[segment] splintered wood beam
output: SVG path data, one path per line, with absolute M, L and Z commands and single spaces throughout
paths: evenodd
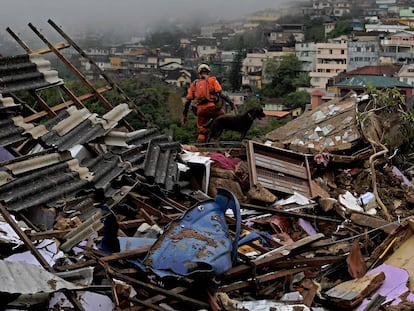
M 257 269 L 262 267 L 271 266 L 274 262 L 287 257 L 291 254 L 291 252 L 304 246 L 319 240 L 325 236 L 320 233 L 314 235 L 306 237 L 291 244 L 282 246 L 276 249 L 272 250 L 267 253 L 260 255 L 258 258 L 251 261 L 250 264 L 242 264 L 232 268 L 226 272 L 225 271 L 224 277 L 234 277 L 243 274 L 249 274 L 253 269 Z
M 143 306 L 147 306 L 144 304 L 154 304 L 158 305 L 167 298 L 166 296 L 162 295 L 156 295 L 144 300 L 140 300 L 140 302 Z M 178 294 L 187 291 L 185 290 L 189 290 L 185 287 L 178 287 L 170 289 L 171 292 Z M 134 308 L 134 311 L 147 310 L 142 307 L 136 306 L 138 307 Z
M 50 107 L 51 110 L 55 112 L 65 109 L 72 105 L 76 103 L 72 100 L 70 100 L 63 103 Z M 39 119 L 48 115 L 49 114 L 45 111 L 41 111 L 39 112 L 31 115 L 25 118 L 24 119 L 25 122 L 30 122 Z M 77 97 L 78 101 L 80 102 L 94 97 L 94 94 L 90 93 L 89 93 Z M 105 87 L 104 87 L 97 89 L 97 92 L 102 93 L 103 93 L 110 90 L 109 86 Z
M 57 49 L 53 45 L 32 23 L 27 24 L 37 36 L 44 42 L 61 61 L 79 78 L 84 85 L 88 87 L 95 96 L 103 105 L 103 106 L 109 110 L 112 110 L 113 108 L 112 104 L 96 90 L 94 86 L 90 83 L 80 71 L 74 67 L 66 57 Z M 127 123 L 125 119 L 120 120 L 129 131 L 134 129 Z
M 32 51 L 33 54 L 47 54 L 53 51 L 49 48 L 41 48 Z M 54 44 L 54 48 L 58 50 L 64 49 L 70 47 L 70 45 L 69 44 L 65 42 L 61 42 L 61 43 Z
M 125 260 L 138 257 L 145 255 L 148 251 L 152 245 L 144 245 L 132 250 L 127 250 L 120 252 L 114 253 L 110 255 L 104 256 L 99 258 L 100 261 L 105 262 L 111 262 L 121 260 Z M 57 266 L 55 269 L 59 271 L 75 270 L 81 268 L 96 265 L 96 260 L 94 259 L 84 261 L 72 264 L 63 266 Z
M 11 216 L 5 207 L 0 203 L 0 212 L 3 216 L 7 223 L 12 227 L 15 232 L 24 243 L 29 250 L 32 254 L 39 262 L 42 266 L 42 267 L 48 271 L 53 273 L 55 271 L 54 270 L 37 249 L 34 245 L 33 243 L 27 235 L 21 229 L 18 225 L 17 223 Z
M 45 112 L 50 116 L 52 117 L 56 117 L 57 116 L 56 114 L 48 105 L 36 92 L 32 92 L 32 95 L 40 105 Z
M 278 209 L 271 207 L 260 206 L 252 204 L 243 203 L 239 205 L 243 208 L 251 209 L 269 213 L 291 217 L 302 218 L 312 220 L 320 220 L 338 223 L 342 223 L 343 220 L 339 219 L 322 216 L 295 212 L 282 210 L 283 209 Z
M 181 294 L 177 294 L 149 283 L 146 283 L 134 278 L 126 276 L 115 271 L 111 269 L 107 272 L 114 277 L 127 282 L 138 285 L 142 287 L 159 293 L 168 297 L 171 297 L 183 302 L 199 308 L 205 308 L 209 309 L 210 305 L 202 301 L 185 296 Z
M 147 125 L 149 125 L 149 121 L 145 114 L 144 114 L 130 97 L 126 94 L 122 88 L 120 88 L 114 80 L 90 58 L 88 54 L 83 51 L 60 27 L 49 18 L 48 23 L 68 42 L 69 42 L 72 47 L 83 57 L 88 60 L 88 61 L 94 68 L 111 86 L 111 87 L 115 89 L 127 103 L 130 109 L 134 110 Z
M 52 50 L 49 48 L 41 48 L 36 50 L 32 50 L 13 30 L 9 27 L 7 27 L 6 30 L 15 40 L 27 53 L 40 54 L 46 54 L 51 52 Z M 70 47 L 70 45 L 69 44 L 65 42 L 61 42 L 54 45 L 54 48 L 59 50 Z
M 301 272 L 312 269 L 312 267 L 306 267 L 302 268 L 297 268 L 286 270 L 278 271 L 267 273 L 263 275 L 257 276 L 254 279 L 242 281 L 238 281 L 227 285 L 220 286 L 218 290 L 221 292 L 229 292 L 240 289 L 253 286 L 258 284 L 271 281 L 276 279 L 281 278 Z

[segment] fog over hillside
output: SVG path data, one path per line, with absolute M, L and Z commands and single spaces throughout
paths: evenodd
M 88 29 L 107 32 L 112 30 L 144 33 L 156 29 L 162 25 L 197 24 L 222 20 L 236 19 L 258 11 L 269 9 L 279 9 L 293 2 L 286 0 L 211 0 L 207 1 L 193 0 L 64 0 L 1 0 L 0 19 L 0 35 L 9 34 L 4 30 L 8 27 L 19 32 L 28 28 L 27 24 L 32 23 L 37 27 L 46 29 L 51 27 L 46 23 L 50 18 L 65 30 L 77 32 Z

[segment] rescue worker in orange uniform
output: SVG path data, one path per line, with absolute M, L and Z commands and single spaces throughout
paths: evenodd
M 210 75 L 211 71 L 209 66 L 206 64 L 201 64 L 198 68 L 199 78 L 192 82 L 188 90 L 182 116 L 182 125 L 186 124 L 188 112 L 191 102 L 195 99 L 197 110 L 197 129 L 198 131 L 197 142 L 200 143 L 206 142 L 208 131 L 208 126 L 211 120 L 225 113 L 222 107 L 217 107 L 216 104 L 221 97 L 225 101 L 230 104 L 231 110 L 235 109 L 234 104 L 227 95 L 223 93 L 221 85 L 216 78 Z M 201 91 L 197 91 L 201 86 L 201 80 L 207 81 L 205 83 L 207 90 L 205 95 L 199 95 Z

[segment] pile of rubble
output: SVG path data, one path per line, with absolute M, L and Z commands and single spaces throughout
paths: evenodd
M 327 102 L 260 139 L 244 141 L 237 146 L 217 148 L 181 145 L 157 128 L 131 129 L 124 118 L 140 110 L 129 102 L 108 104 L 101 95 L 96 96 L 106 104 L 108 112 L 102 116 L 88 111 L 79 98 L 89 98 L 101 92 L 94 89 L 91 94 L 76 97 L 50 108 L 39 96 L 37 90 L 56 87 L 71 93 L 39 52 L 24 55 L 0 58 L 1 93 L 0 102 L 0 194 L 1 288 L 2 304 L 5 310 L 350 310 L 404 310 L 413 308 L 414 271 L 412 242 L 414 235 L 412 168 L 409 144 L 413 127 L 410 115 L 403 101 L 388 94 L 353 94 Z M 32 91 L 42 109 L 35 111 L 17 100 L 14 91 Z M 48 48 L 59 55 L 58 47 Z

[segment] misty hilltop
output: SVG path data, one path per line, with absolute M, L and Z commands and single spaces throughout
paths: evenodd
M 258 11 L 272 9 L 280 9 L 293 2 L 286 0 L 229 0 L 223 1 L 215 0 L 205 1 L 183 0 L 176 1 L 164 0 L 147 1 L 143 0 L 121 0 L 116 2 L 108 0 L 89 0 L 56 1 L 52 0 L 32 1 L 21 1 L 3 0 L 0 15 L 0 34 L 5 33 L 5 28 L 10 27 L 19 31 L 25 29 L 28 23 L 32 23 L 38 26 L 47 28 L 47 19 L 53 19 L 70 32 L 78 32 L 87 30 L 105 32 L 111 32 L 115 30 L 122 32 L 147 33 L 163 27 L 186 25 L 186 27 L 198 26 L 206 23 L 232 19 L 238 19 Z

